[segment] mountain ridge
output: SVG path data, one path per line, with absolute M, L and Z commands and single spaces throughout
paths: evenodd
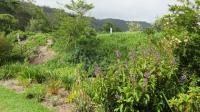
M 113 23 L 118 27 L 122 30 L 120 31 L 128 31 L 129 30 L 128 26 L 128 22 L 135 22 L 140 25 L 143 29 L 148 28 L 152 26 L 151 24 L 145 21 L 128 21 L 120 19 L 107 18 L 103 19 L 99 19 L 93 18 L 92 23 L 92 25 L 97 31 L 101 31 L 102 29 L 102 25 L 103 27 L 104 22 L 108 21 Z
M 96 31 L 102 31 L 103 26 L 104 22 L 108 21 L 114 23 L 121 31 L 125 32 L 129 30 L 128 25 L 129 22 L 135 22 L 140 25 L 143 29 L 148 28 L 152 26 L 151 24 L 145 21 L 128 21 L 120 19 L 110 18 L 100 19 L 92 17 L 91 16 L 92 20 L 92 27 L 96 29 Z M 61 9 L 52 8 L 44 6 L 41 7 L 46 14 L 50 14 L 53 13 L 54 10 L 59 10 Z M 66 14 L 70 15 L 70 14 L 66 12 Z

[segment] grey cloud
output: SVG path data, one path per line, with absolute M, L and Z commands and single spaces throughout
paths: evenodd
M 95 8 L 87 15 L 93 16 L 97 18 L 114 18 L 128 20 L 136 20 L 152 22 L 158 17 L 168 13 L 168 4 L 173 3 L 174 3 L 174 0 L 86 0 L 86 1 L 94 4 L 95 6 Z M 63 8 L 63 6 L 58 4 L 63 4 L 68 3 L 72 0 L 36 0 L 36 4 L 59 8 Z

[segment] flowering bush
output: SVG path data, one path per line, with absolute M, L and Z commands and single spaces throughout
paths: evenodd
M 186 39 L 182 42 L 181 42 L 175 52 L 176 53 L 178 58 L 180 59 L 180 70 L 184 71 L 185 70 L 191 72 L 189 73 L 194 73 L 199 74 L 200 72 L 200 43 L 199 45 L 200 41 L 200 38 L 198 34 L 194 34 L 193 36 L 192 34 L 189 40 Z
M 92 97 L 93 101 L 98 103 L 104 106 L 105 111 L 118 111 L 122 112 L 143 111 L 155 111 L 159 110 L 162 111 L 170 108 L 168 102 L 167 104 L 167 99 L 169 99 L 175 95 L 179 91 L 177 83 L 176 71 L 177 69 L 176 65 L 172 64 L 170 60 L 166 60 L 153 49 L 148 50 L 144 50 L 144 53 L 140 54 L 136 57 L 136 54 L 130 55 L 130 58 L 128 62 L 120 61 L 120 57 L 117 57 L 119 61 L 115 64 L 110 66 L 108 72 L 104 75 L 102 74 L 97 76 L 97 78 L 93 80 L 89 80 L 87 83 L 89 84 L 83 84 L 83 87 L 90 97 Z

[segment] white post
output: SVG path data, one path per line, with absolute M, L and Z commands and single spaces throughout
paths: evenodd
M 21 42 L 19 33 L 17 33 L 17 38 L 19 46 L 20 44 L 21 52 L 21 56 L 23 54 L 22 43 Z
M 17 33 L 17 36 L 18 44 L 21 45 L 21 41 L 19 35 L 19 33 Z
M 112 30 L 112 26 L 110 29 L 110 33 L 111 35 L 113 31 Z

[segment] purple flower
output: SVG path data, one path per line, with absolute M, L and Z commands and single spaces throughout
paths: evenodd
M 128 69 L 128 62 L 125 62 L 124 65 L 125 68 Z
M 174 65 L 176 65 L 176 60 L 177 59 L 173 58 L 171 63 Z
M 134 50 L 129 53 L 129 57 L 133 62 L 136 58 L 136 52 Z
M 118 99 L 122 99 L 122 96 L 121 96 L 117 94 L 116 96 L 115 94 L 115 98 Z
M 161 57 L 159 52 L 155 52 L 156 57 L 155 55 L 157 61 L 159 62 Z
M 144 74 L 144 78 L 149 79 L 151 74 L 150 71 L 146 71 Z
M 185 74 L 180 77 L 180 81 L 184 81 L 187 80 L 187 76 Z
M 145 92 L 147 88 L 148 80 L 149 79 L 151 74 L 150 71 L 146 71 L 144 74 L 144 79 L 143 88 L 143 92 Z
M 119 50 L 116 50 L 115 53 L 117 58 L 119 59 L 121 56 L 121 54 Z

